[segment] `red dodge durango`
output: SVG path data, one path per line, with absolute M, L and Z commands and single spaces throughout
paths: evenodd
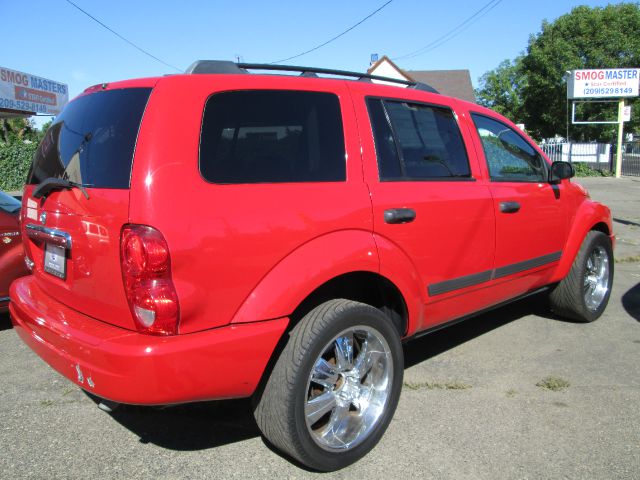
M 69 103 L 50 127 L 35 156 L 22 202 L 22 239 L 33 274 L 12 283 L 10 310 L 17 334 L 47 363 L 84 390 L 113 403 L 157 405 L 252 396 L 257 425 L 273 445 L 313 469 L 334 471 L 358 460 L 375 446 L 393 417 L 403 382 L 403 341 L 532 293 L 547 291 L 551 309 L 558 315 L 584 322 L 596 320 L 607 306 L 613 279 L 613 233 L 609 208 L 591 200 L 584 188 L 570 181 L 574 168 L 566 162 L 553 162 L 513 123 L 487 108 L 441 95 L 428 86 L 356 73 L 313 68 L 198 61 L 183 74 L 102 84 L 91 87 Z

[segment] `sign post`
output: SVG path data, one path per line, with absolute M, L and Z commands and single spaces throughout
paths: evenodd
M 625 109 L 624 99 L 620 99 L 618 106 L 618 131 L 617 144 L 616 157 L 615 178 L 621 178 L 622 156 L 623 129 L 624 123 L 624 107 Z

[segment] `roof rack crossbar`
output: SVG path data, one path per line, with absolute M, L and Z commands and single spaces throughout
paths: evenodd
M 321 74 L 351 77 L 391 82 L 411 86 L 415 86 L 415 82 L 387 77 L 367 74 L 365 73 L 331 69 L 310 67 L 283 65 L 266 64 L 238 63 L 237 66 L 242 69 L 264 70 L 279 71 L 286 71 Z
M 198 60 L 191 64 L 185 73 L 190 74 L 243 74 L 248 73 L 247 70 L 259 70 L 293 72 L 300 72 L 302 76 L 316 76 L 320 74 L 348 77 L 353 77 L 359 80 L 366 81 L 376 80 L 404 85 L 409 87 L 434 93 L 439 93 L 434 88 L 423 83 L 364 73 L 341 70 L 321 68 L 286 65 L 265 64 L 253 63 L 235 63 L 230 61 L 210 60 Z

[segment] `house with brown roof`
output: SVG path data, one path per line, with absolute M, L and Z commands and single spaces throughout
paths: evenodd
M 476 101 L 472 84 L 469 70 L 464 69 L 456 70 L 431 70 L 417 71 L 411 70 L 405 71 L 400 68 L 385 55 L 371 65 L 367 72 L 368 74 L 383 76 L 427 84 L 434 88 L 440 93 L 444 95 L 460 98 L 475 103 Z M 384 83 L 386 82 L 373 80 L 377 83 Z

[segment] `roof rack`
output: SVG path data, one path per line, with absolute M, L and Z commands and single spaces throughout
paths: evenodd
M 198 60 L 191 64 L 184 73 L 191 74 L 247 74 L 249 70 L 260 70 L 294 72 L 300 72 L 301 76 L 310 77 L 319 74 L 332 75 L 357 78 L 358 80 L 365 81 L 377 80 L 405 85 L 409 87 L 434 93 L 439 93 L 437 90 L 427 84 L 358 72 L 330 69 L 311 67 L 268 64 L 246 63 L 236 63 L 231 61 L 217 60 Z

